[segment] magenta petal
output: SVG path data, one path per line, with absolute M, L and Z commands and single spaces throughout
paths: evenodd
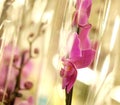
M 61 69 L 60 74 L 61 77 L 65 76 L 64 75 L 65 70 L 63 69 Z
M 28 99 L 28 103 L 31 105 L 34 105 L 34 100 L 32 96 L 31 95 Z
M 82 4 L 82 8 L 86 9 L 92 4 L 92 0 L 81 0 L 83 1 Z
M 90 14 L 92 3 L 88 6 L 87 11 L 87 13 L 86 11 L 88 18 L 90 15 Z
M 68 78 L 64 77 L 63 76 L 62 85 L 62 89 L 65 89 L 69 83 L 70 81 Z
M 92 0 L 84 0 L 84 1 L 82 5 L 82 9 L 86 9 L 86 12 L 88 16 L 89 17 L 91 9 L 92 4 Z
M 23 71 L 22 76 L 26 78 L 26 76 L 27 78 L 32 71 L 33 67 L 33 62 L 29 60 L 23 68 Z
M 84 12 L 87 13 L 88 17 L 89 17 L 91 9 L 92 4 L 92 0 L 77 0 L 76 9 L 80 11 L 82 10 L 86 11 Z
M 76 13 L 74 15 L 73 21 L 73 25 L 80 25 L 81 26 L 82 25 L 83 26 L 87 24 L 88 23 L 88 19 L 90 15 L 91 8 L 92 2 L 92 0 L 77 0 L 76 5 Z
M 70 59 L 61 59 L 63 60 L 64 68 L 65 69 L 61 69 L 60 74 L 62 74 L 62 79 L 63 77 L 62 82 L 62 87 L 63 89 L 67 89 L 67 92 L 69 92 L 73 86 L 77 76 L 77 71 L 75 67 L 71 62 L 71 61 L 68 60 Z
M 64 69 L 61 69 L 61 72 L 59 73 L 64 72 L 64 76 L 67 77 L 69 77 L 73 75 L 76 70 L 75 66 L 74 66 L 70 60 L 71 59 L 63 59 L 63 61 Z
M 69 93 L 73 86 L 75 82 L 77 75 L 77 70 L 75 70 L 73 74 L 74 75 L 68 76 L 63 78 L 62 85 L 62 89 L 66 89 L 65 88 L 67 89 L 67 93 Z
M 68 49 L 69 57 L 72 58 L 76 57 L 81 56 L 80 45 L 80 41 L 78 37 L 78 35 L 79 34 L 75 33 L 71 35 L 70 36 L 68 42 L 71 42 L 69 43 L 68 44 Z M 72 48 L 71 46 L 72 44 Z M 70 46 L 70 47 L 69 48 L 69 46 Z
M 87 24 L 88 22 L 88 16 L 84 10 L 81 10 L 80 13 L 77 9 L 76 12 L 74 14 L 72 26 L 78 25 L 82 26 L 81 25 L 83 26 Z
M 73 63 L 77 69 L 88 67 L 92 62 L 94 58 L 95 54 L 95 50 L 89 49 L 87 50 L 83 50 L 82 53 L 82 57 L 71 59 L 71 63 L 72 61 Z
M 82 25 L 83 26 L 87 24 L 88 22 L 88 17 L 86 13 L 87 12 L 81 11 L 80 14 L 78 12 L 78 25 Z
M 75 71 L 73 76 L 69 79 L 72 81 L 68 84 L 67 89 L 67 93 L 69 93 L 73 86 L 76 80 L 77 76 L 77 71 Z
M 80 30 L 79 38 L 81 42 L 81 48 L 83 49 L 87 49 L 91 48 L 91 44 L 88 34 L 89 36 L 89 32 L 91 28 L 91 25 L 89 24 L 83 27 L 81 27 L 81 32 Z
M 3 64 L 3 65 L 0 66 L 0 79 L 1 77 L 0 82 L 0 87 L 3 88 L 4 88 L 6 79 L 7 78 L 8 68 L 7 66 Z

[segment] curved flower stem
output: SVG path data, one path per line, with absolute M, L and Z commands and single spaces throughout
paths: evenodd
M 20 88 L 20 83 L 22 71 L 24 62 L 25 55 L 23 53 L 21 60 L 21 62 L 19 71 L 19 75 L 18 75 L 15 88 L 21 89 Z
M 15 101 L 16 97 L 15 99 L 17 93 L 19 92 L 20 86 L 21 76 L 24 62 L 25 55 L 23 54 L 21 58 L 20 68 L 19 69 L 19 73 L 17 77 L 15 88 L 14 92 L 13 93 L 13 97 L 10 101 L 10 104 L 8 105 L 14 105 Z
M 71 105 L 72 101 L 72 99 L 73 87 L 72 88 L 68 94 L 66 89 L 65 88 L 66 98 L 66 105 Z

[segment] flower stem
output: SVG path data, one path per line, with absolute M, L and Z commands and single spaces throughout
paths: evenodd
M 13 93 L 13 97 L 11 101 L 10 100 L 10 105 L 14 105 L 16 97 L 16 95 L 19 91 L 20 87 L 21 76 L 24 62 L 25 57 L 24 53 L 21 58 L 21 62 L 19 70 L 19 74 L 18 74 L 16 83 L 15 90 Z
M 72 99 L 73 87 L 68 94 L 66 89 L 65 88 L 66 98 L 66 105 L 71 105 L 72 101 Z
M 80 31 L 79 27 L 78 26 L 77 31 L 78 35 Z

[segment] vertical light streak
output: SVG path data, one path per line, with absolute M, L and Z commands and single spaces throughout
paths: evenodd
M 103 64 L 103 66 L 101 70 L 100 77 L 100 79 L 98 81 L 96 87 L 97 85 L 96 94 L 97 95 L 98 94 L 101 87 L 102 87 L 102 83 L 103 84 L 105 79 L 108 72 L 110 61 L 110 55 L 107 55 Z
M 38 23 L 40 22 L 38 21 L 40 21 L 45 10 L 47 4 L 47 0 L 41 1 L 42 0 L 37 0 L 37 2 L 36 0 L 33 8 L 32 13 L 32 14 L 31 18 L 33 22 Z
M 100 79 L 103 80 L 106 76 L 106 75 L 108 72 L 110 61 L 110 55 L 107 55 L 104 62 L 100 76 Z
M 113 48 L 115 43 L 116 38 L 118 34 L 117 35 L 120 25 L 120 17 L 117 15 L 115 19 L 114 25 L 113 29 L 112 34 L 110 45 L 110 50 L 111 52 Z
M 108 19 L 110 8 L 111 4 L 111 0 L 106 0 L 105 5 L 103 17 L 103 22 L 101 26 L 101 34 L 102 36 L 105 30 Z

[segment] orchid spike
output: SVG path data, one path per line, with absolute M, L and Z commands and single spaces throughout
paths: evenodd
M 64 58 L 62 59 L 64 67 L 64 68 L 61 69 L 60 74 L 63 79 L 62 82 L 62 88 L 65 89 L 66 87 L 67 93 L 69 93 L 73 86 L 77 76 L 77 69 L 83 68 L 89 66 L 92 62 L 94 58 L 95 54 L 95 51 L 91 48 L 86 46 L 85 48 L 87 49 L 81 49 L 84 47 L 79 47 L 83 45 L 84 45 L 86 41 L 84 42 L 85 41 L 81 41 L 81 37 L 78 37 L 80 36 L 76 33 L 72 33 L 74 34 L 70 35 L 70 37 L 68 41 L 68 45 L 70 45 L 70 42 L 72 42 L 72 47 L 70 47 L 72 48 L 68 47 L 69 58 Z M 84 40 L 86 40 L 89 38 L 87 37 L 86 36 Z M 86 34 L 88 33 L 86 32 L 85 32 Z

